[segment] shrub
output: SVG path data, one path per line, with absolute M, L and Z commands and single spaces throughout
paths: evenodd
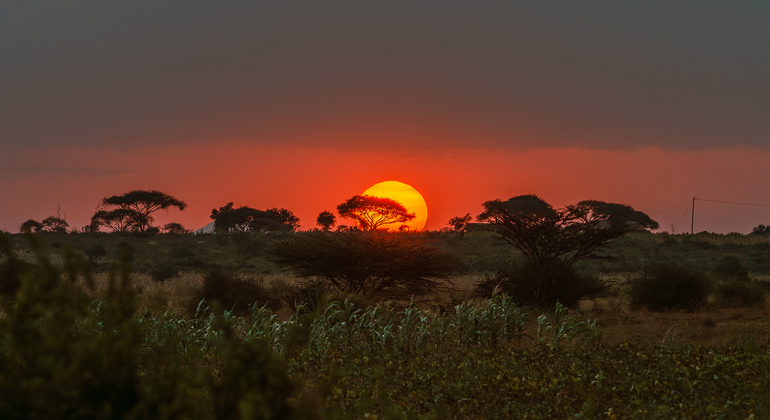
M 644 307 L 653 311 L 682 310 L 693 310 L 703 306 L 712 288 L 712 283 L 709 277 L 700 271 L 670 263 L 658 263 L 646 266 L 640 275 L 632 279 L 629 283 L 629 292 L 632 305 L 636 307 Z
M 292 270 L 297 276 L 312 280 L 320 280 L 329 286 L 344 292 L 360 294 L 373 294 L 387 298 L 407 298 L 412 295 L 419 295 L 442 286 L 454 271 L 454 258 L 413 235 L 382 232 L 328 232 L 319 231 L 305 233 L 277 243 L 269 251 L 276 263 Z
M 10 258 L 0 262 L 0 295 L 7 296 L 14 296 L 21 286 L 20 274 L 24 271 L 28 270 L 27 264 L 20 260 Z
M 746 269 L 739 258 L 733 255 L 725 255 L 712 267 L 712 272 L 717 276 L 725 278 L 732 277 L 741 276 L 745 277 Z
M 721 305 L 731 307 L 743 307 L 762 306 L 765 301 L 764 297 L 767 290 L 762 285 L 755 282 L 744 280 L 734 280 L 722 283 L 717 286 L 716 291 L 717 296 Z
M 486 278 L 479 283 L 475 292 L 476 297 L 491 298 L 495 291 L 501 292 L 511 297 L 513 301 L 521 305 L 540 307 L 552 307 L 558 302 L 568 307 L 574 307 L 581 300 L 595 295 L 605 290 L 606 286 L 596 277 L 583 272 L 573 266 L 566 266 L 559 259 L 551 265 L 549 271 L 561 273 L 553 277 L 554 281 L 544 281 L 538 275 L 539 271 L 527 262 L 515 265 L 511 268 Z
M 155 266 L 150 269 L 148 274 L 152 277 L 152 279 L 158 282 L 163 282 L 174 277 L 181 271 L 180 267 L 174 264 L 160 264 Z
M 280 308 L 282 302 L 277 298 L 271 297 L 263 286 L 255 282 L 244 279 L 238 279 L 231 274 L 220 271 L 213 271 L 205 276 L 202 287 L 188 303 L 188 311 L 194 315 L 200 302 L 204 301 L 210 306 L 215 300 L 221 305 L 223 309 L 231 311 L 234 315 L 243 316 L 248 314 L 252 306 L 256 305 L 274 309 Z
M 106 248 L 102 245 L 95 245 L 85 250 L 85 253 L 88 258 L 92 262 L 99 258 L 107 256 Z

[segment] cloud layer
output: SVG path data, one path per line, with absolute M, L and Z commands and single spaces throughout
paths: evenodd
M 770 26 L 766 25 L 770 4 L 762 1 L 722 2 L 607 2 L 513 5 L 506 1 L 475 4 L 464 2 L 260 2 L 232 1 L 225 4 L 179 0 L 163 2 L 28 2 L 0 5 L 0 148 L 6 151 L 62 145 L 103 146 L 131 149 L 147 145 L 201 143 L 229 141 L 360 150 L 396 150 L 453 148 L 512 149 L 574 146 L 597 149 L 630 149 L 652 146 L 676 150 L 740 146 L 767 147 L 770 136 L 770 86 L 766 79 L 770 71 Z

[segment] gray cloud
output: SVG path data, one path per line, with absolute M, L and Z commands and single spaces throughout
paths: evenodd
M 25 2 L 0 6 L 0 146 L 5 150 L 64 144 L 127 146 L 229 139 L 337 147 L 382 148 L 381 142 L 367 139 L 373 134 L 390 139 L 387 148 L 444 147 L 514 148 L 579 146 L 611 149 L 658 146 L 669 149 L 697 149 L 737 145 L 766 147 L 770 137 L 769 28 L 770 4 L 764 1 L 718 2 L 585 2 L 532 4 L 445 2 L 263 2 L 231 1 L 224 4 L 182 0 L 162 2 Z

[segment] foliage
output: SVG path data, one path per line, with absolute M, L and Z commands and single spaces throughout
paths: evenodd
M 383 296 L 400 297 L 426 293 L 443 285 L 453 272 L 453 258 L 425 241 L 406 234 L 379 232 L 326 232 L 319 231 L 305 233 L 277 243 L 269 251 L 277 263 L 290 269 L 298 276 L 311 279 L 319 277 L 335 288 L 346 292 L 366 294 L 372 293 Z
M 733 279 L 716 285 L 716 294 L 720 304 L 729 307 L 744 307 L 763 306 L 765 302 L 765 296 L 768 290 L 760 284 L 746 279 Z
M 245 206 L 234 208 L 233 203 L 231 202 L 218 209 L 212 209 L 211 217 L 215 222 L 214 229 L 218 232 L 255 232 L 275 230 L 286 230 L 291 231 L 296 230 L 299 226 L 299 220 L 292 211 L 285 209 L 271 208 L 264 211 Z
M 191 230 L 185 228 L 181 223 L 172 222 L 164 225 L 161 232 L 168 234 L 184 234 L 191 233 Z
M 608 224 L 609 215 L 594 212 L 591 206 L 584 204 L 572 205 L 562 209 L 554 209 L 546 202 L 534 195 L 513 197 L 505 202 L 496 200 L 483 203 L 484 211 L 477 219 L 493 224 L 504 240 L 520 252 L 526 261 L 524 269 L 531 273 L 526 278 L 534 283 L 526 289 L 536 294 L 529 300 L 532 304 L 549 306 L 555 303 L 554 297 L 565 292 L 560 292 L 558 288 L 569 287 L 569 277 L 574 277 L 573 267 L 578 261 L 592 257 L 599 257 L 596 253 L 612 241 L 633 229 L 629 224 L 618 227 Z
M 463 216 L 459 216 L 451 218 L 447 223 L 448 228 L 449 228 L 453 231 L 458 232 L 462 231 L 465 226 L 472 220 L 470 213 Z
M 303 414 L 292 401 L 296 388 L 285 367 L 264 341 L 251 340 L 247 343 L 235 334 L 221 309 L 209 315 L 206 329 L 195 330 L 194 325 L 183 320 L 168 320 L 165 324 L 136 317 L 136 300 L 131 288 L 126 263 L 113 266 L 108 289 L 100 301 L 93 301 L 72 284 L 79 275 L 92 285 L 87 263 L 71 253 L 65 262 L 66 274 L 64 280 L 36 242 L 33 246 L 40 271 L 24 273 L 21 289 L 14 300 L 3 303 L 3 316 L 0 320 L 0 410 L 5 418 L 42 419 L 110 419 L 177 418 L 201 419 L 238 418 L 268 419 L 275 418 L 304 418 Z M 3 235 L 0 245 L 13 261 L 17 258 Z M 207 343 L 186 341 L 196 334 Z
M 770 235 L 770 225 L 767 225 L 761 224 L 753 228 L 751 234 L 754 235 Z
M 36 233 L 41 231 L 43 227 L 42 223 L 32 219 L 29 219 L 21 224 L 19 229 L 21 233 Z
M 605 202 L 597 200 L 585 200 L 578 203 L 578 206 L 584 206 L 589 208 L 591 212 L 599 215 L 606 216 L 606 220 L 612 228 L 622 228 L 628 226 L 638 226 L 645 229 L 658 229 L 659 225 L 656 221 L 652 220 L 648 215 L 640 211 L 635 210 L 630 206 L 622 204 Z
M 573 266 L 565 268 L 561 266 L 564 262 L 556 259 L 552 264 L 554 270 L 562 273 L 551 282 L 539 282 L 539 270 L 528 262 L 514 265 L 508 269 L 500 271 L 494 275 L 488 276 L 478 284 L 475 293 L 478 297 L 490 298 L 496 293 L 503 293 L 511 297 L 515 303 L 530 306 L 552 306 L 559 302 L 569 307 L 575 307 L 579 301 L 595 296 L 608 288 L 596 276 L 590 275 L 578 270 Z
M 334 214 L 328 211 L 322 211 L 318 216 L 316 221 L 317 226 L 321 227 L 325 231 L 330 230 L 336 223 L 336 218 Z
M 119 232 L 138 231 L 139 227 L 136 222 L 140 217 L 135 210 L 131 209 L 117 208 L 119 209 L 110 210 L 98 209 L 92 217 L 89 227 L 89 231 L 94 232 L 98 232 L 101 227 L 105 227 L 109 229 L 113 232 Z
M 645 307 L 652 311 L 687 310 L 694 310 L 700 308 L 706 303 L 706 299 L 712 289 L 712 282 L 705 274 L 694 268 L 689 268 L 670 263 L 653 263 L 644 267 L 641 274 L 633 278 L 629 283 L 629 294 L 633 307 Z
M 187 207 L 186 203 L 166 193 L 155 190 L 133 190 L 123 194 L 102 198 L 101 206 L 112 207 L 112 210 L 99 209 L 92 218 L 92 225 L 106 225 L 115 231 L 136 230 L 143 232 L 149 228 L 153 220 L 152 214 L 156 211 L 175 207 L 182 211 Z
M 248 314 L 251 307 L 255 306 L 262 306 L 274 309 L 278 309 L 281 305 L 279 298 L 271 296 L 263 286 L 254 282 L 238 278 L 221 270 L 215 270 L 204 277 L 203 286 L 189 301 L 188 309 L 190 313 L 194 313 L 201 302 L 209 306 L 216 302 L 224 308 L 236 315 L 242 316 Z
M 49 216 L 41 221 L 42 229 L 43 231 L 52 232 L 58 232 L 62 233 L 66 231 L 69 225 L 65 220 L 57 216 Z
M 366 231 L 373 231 L 384 225 L 395 223 L 404 223 L 414 219 L 417 214 L 411 213 L 401 204 L 397 201 L 386 197 L 377 197 L 365 195 L 356 195 L 345 202 L 337 206 L 338 213 L 343 217 L 355 220 L 361 230 Z

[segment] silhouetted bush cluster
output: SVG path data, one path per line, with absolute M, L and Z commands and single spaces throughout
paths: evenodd
M 722 306 L 731 307 L 747 307 L 760 306 L 764 305 L 765 300 L 766 288 L 762 285 L 747 279 L 737 279 L 718 284 L 716 288 L 716 294 L 719 302 Z
M 543 270 L 537 270 L 528 262 L 515 265 L 492 276 L 488 276 L 478 284 L 475 293 L 476 297 L 489 298 L 496 292 L 503 293 L 511 297 L 513 301 L 519 304 L 534 307 L 552 307 L 558 302 L 568 307 L 574 307 L 581 300 L 597 295 L 606 289 L 606 285 L 601 282 L 597 277 L 583 272 L 573 266 L 566 266 L 559 260 L 555 260 L 547 272 L 559 274 L 542 278 L 538 274 Z
M 629 294 L 633 307 L 645 307 L 652 311 L 687 310 L 694 310 L 700 308 L 706 303 L 706 299 L 712 290 L 712 281 L 706 274 L 698 270 L 670 263 L 655 263 L 645 267 L 640 275 L 632 279 L 629 283 Z
M 345 292 L 360 294 L 371 294 L 386 298 L 407 298 L 440 288 L 454 271 L 455 262 L 453 257 L 413 235 L 375 232 L 328 232 L 319 231 L 305 233 L 277 243 L 269 250 L 276 263 L 288 268 L 298 276 L 313 282 L 320 282 L 332 288 Z
M 200 302 L 204 301 L 209 307 L 215 301 L 219 303 L 223 309 L 230 311 L 237 316 L 246 316 L 253 305 L 264 306 L 270 309 L 279 309 L 282 304 L 280 296 L 273 296 L 261 285 L 253 281 L 238 278 L 233 275 L 219 270 L 215 270 L 205 276 L 203 286 L 193 298 L 188 302 L 188 309 L 191 314 L 195 313 Z

